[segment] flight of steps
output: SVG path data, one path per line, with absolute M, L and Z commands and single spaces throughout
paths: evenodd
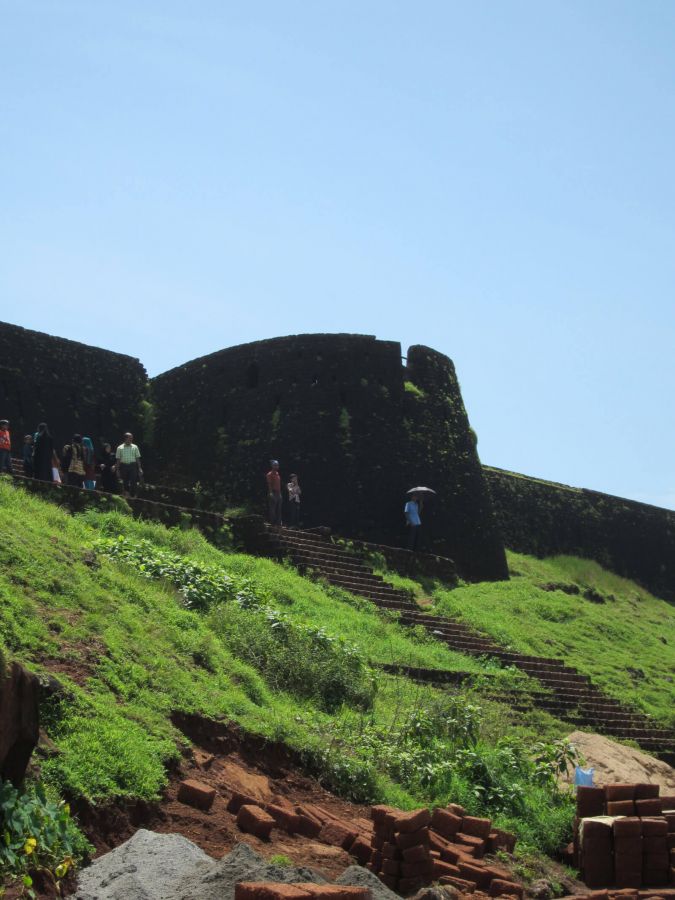
M 267 525 L 266 530 L 266 545 L 270 555 L 280 558 L 288 558 L 302 573 L 312 571 L 332 584 L 371 600 L 381 607 L 391 609 L 401 613 L 414 613 L 418 608 L 407 593 L 388 584 L 361 559 L 337 546 L 326 536 L 314 532 Z
M 344 589 L 370 600 L 378 606 L 398 612 L 401 624 L 411 626 L 420 625 L 452 649 L 470 655 L 497 658 L 537 679 L 546 690 L 529 694 L 532 703 L 562 719 L 607 735 L 635 741 L 645 750 L 675 764 L 675 733 L 662 729 L 645 715 L 609 697 L 593 685 L 590 679 L 559 659 L 530 656 L 506 649 L 457 620 L 423 613 L 407 593 L 390 585 L 360 558 L 340 548 L 326 534 L 267 525 L 247 550 L 263 555 L 289 559 L 303 572 L 311 572 Z M 217 514 L 160 503 L 138 500 L 130 502 L 142 508 L 143 516 L 173 523 L 165 514 L 173 512 L 177 514 L 192 513 L 196 524 L 207 518 L 216 529 L 224 520 Z M 454 681 L 454 673 L 415 669 L 409 672 L 411 677 L 438 683 Z M 12 459 L 14 474 L 24 483 L 22 461 Z M 78 488 L 66 488 L 67 491 L 80 492 Z
M 433 636 L 454 650 L 471 655 L 497 658 L 505 665 L 514 666 L 537 680 L 545 690 L 528 693 L 528 701 L 561 719 L 614 737 L 633 740 L 649 753 L 657 753 L 675 764 L 675 733 L 661 728 L 645 715 L 608 696 L 592 684 L 591 679 L 559 659 L 533 656 L 509 650 L 459 621 L 425 613 L 411 600 L 408 594 L 389 585 L 362 560 L 334 544 L 327 535 L 275 526 L 267 526 L 266 537 L 269 555 L 288 559 L 302 571 L 311 571 L 329 582 L 368 599 L 381 607 L 397 611 L 402 625 L 424 627 Z M 424 680 L 447 683 L 450 679 L 432 670 L 413 670 L 411 676 Z

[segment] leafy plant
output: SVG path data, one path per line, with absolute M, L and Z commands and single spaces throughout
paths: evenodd
M 561 740 L 550 743 L 538 742 L 533 746 L 535 769 L 534 777 L 540 785 L 552 787 L 556 784 L 560 775 L 566 775 L 570 767 L 577 765 L 579 761 L 579 755 L 575 746 L 567 741 Z
M 165 578 L 176 587 L 186 608 L 204 611 L 213 605 L 230 600 L 235 600 L 245 607 L 255 607 L 262 602 L 247 579 L 234 578 L 217 567 L 196 564 L 171 551 L 160 549 L 147 540 L 135 540 L 120 535 L 112 538 L 102 538 L 95 545 L 97 551 L 106 557 L 133 565 L 139 574 L 148 578 Z
M 55 802 L 48 799 L 43 787 L 38 784 L 19 790 L 10 783 L 0 781 L 0 873 L 12 879 L 21 878 L 26 895 L 33 896 L 31 873 L 39 872 L 47 874 L 58 891 L 61 882 L 76 862 L 82 859 L 92 849 L 71 818 L 69 807 L 63 802 Z

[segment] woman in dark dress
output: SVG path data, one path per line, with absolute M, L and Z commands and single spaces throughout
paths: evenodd
M 52 482 L 52 462 L 54 451 L 54 443 L 47 424 L 43 422 L 38 425 L 38 430 L 35 436 L 33 454 L 33 476 L 35 479 Z
M 76 487 L 83 488 L 85 475 L 84 458 L 84 452 L 82 442 L 82 436 L 79 434 L 75 434 L 72 439 L 71 444 L 64 446 L 62 462 L 64 472 L 66 473 L 67 484 Z
M 116 493 L 118 486 L 118 482 L 115 469 L 116 465 L 116 456 L 108 442 L 103 445 L 103 451 L 99 457 L 99 461 L 100 477 L 98 485 L 100 490 L 112 493 Z

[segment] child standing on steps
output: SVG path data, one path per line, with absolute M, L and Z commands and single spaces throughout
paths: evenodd
M 289 503 L 290 528 L 298 528 L 300 521 L 300 496 L 302 492 L 298 480 L 297 474 L 291 474 L 287 487 Z

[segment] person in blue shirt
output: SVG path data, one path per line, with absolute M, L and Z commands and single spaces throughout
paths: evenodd
M 413 494 L 410 499 L 406 502 L 404 509 L 406 524 L 409 529 L 408 549 L 414 552 L 417 546 L 421 521 L 420 515 L 421 501 L 419 494 Z

